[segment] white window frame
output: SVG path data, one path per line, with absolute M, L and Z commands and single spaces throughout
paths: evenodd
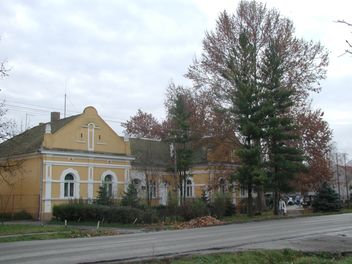
M 157 198 L 157 185 L 155 181 L 149 181 L 149 197 L 153 199 Z
M 184 181 L 185 187 L 184 192 L 184 197 L 188 198 L 192 198 L 195 197 L 194 188 L 194 182 L 192 178 L 186 178 L 185 183 Z M 191 191 L 191 195 L 189 195 L 189 190 Z M 188 181 L 192 182 L 190 183 L 192 184 L 188 184 Z
M 65 169 L 61 174 L 60 179 L 60 198 L 63 199 L 79 199 L 80 197 L 80 177 L 77 171 L 72 168 L 67 168 L 69 169 Z M 73 187 L 74 193 L 73 191 L 73 196 L 69 196 L 65 197 L 65 183 L 68 183 L 66 182 L 73 183 Z M 73 176 L 74 180 L 72 181 L 65 181 L 65 177 L 69 174 Z
M 104 172 L 101 175 L 101 186 L 103 186 L 105 182 L 105 177 L 109 175 L 111 176 L 112 184 L 112 197 L 117 197 L 118 191 L 117 193 L 118 187 L 118 183 L 116 174 L 113 171 L 109 170 Z
M 219 177 L 219 185 L 218 192 L 224 194 L 226 193 L 227 189 L 227 182 L 225 178 L 221 177 L 220 179 Z M 223 181 L 223 184 L 220 183 Z

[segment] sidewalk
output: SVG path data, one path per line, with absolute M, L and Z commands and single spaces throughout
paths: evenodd
M 112 230 L 117 232 L 120 234 L 128 234 L 139 233 L 148 232 L 142 228 L 135 228 L 111 227 L 107 227 L 101 226 L 100 225 L 99 230 Z M 55 226 L 63 226 L 63 224 L 57 224 L 49 222 L 44 222 L 33 220 L 16 220 L 12 221 L 5 221 L 4 224 L 22 224 L 26 225 Z M 76 224 L 70 225 L 70 222 L 68 222 L 67 226 L 70 227 L 87 230 L 95 230 L 97 229 L 95 225 L 82 225 Z

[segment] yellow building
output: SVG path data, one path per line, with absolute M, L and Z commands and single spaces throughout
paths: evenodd
M 94 200 L 101 184 L 105 184 L 109 193 L 115 197 L 121 197 L 130 181 L 131 157 L 129 140 L 117 135 L 98 114 L 94 107 L 86 107 L 82 114 L 61 119 L 59 113 L 55 112 L 51 114 L 51 123 L 41 124 L 18 135 L 0 145 L 0 155 L 3 163 L 11 162 L 17 166 L 1 173 L 0 186 L 0 212 L 10 212 L 24 210 L 29 212 L 35 217 L 41 219 L 51 218 L 53 205 L 63 203 L 73 199 Z
M 10 166 L 8 170 L 2 169 L 0 173 L 0 212 L 14 212 L 25 210 L 38 219 L 49 219 L 52 215 L 52 209 L 54 205 L 78 199 L 90 202 L 96 199 L 100 185 L 105 185 L 108 194 L 117 200 L 121 199 L 129 184 L 133 183 L 137 188 L 142 199 L 146 200 L 149 205 L 167 204 L 171 192 L 180 194 L 180 190 L 176 187 L 178 183 L 174 173 L 174 162 L 170 155 L 170 143 L 147 139 L 130 139 L 118 136 L 98 114 L 95 108 L 90 106 L 84 109 L 82 114 L 60 119 L 60 113 L 52 112 L 50 122 L 36 126 L 0 144 L 0 162 Z M 239 164 L 233 150 L 233 143 L 217 142 L 210 138 L 202 140 L 201 144 L 194 148 L 192 167 L 189 172 L 189 177 L 183 182 L 182 195 L 188 199 L 200 198 L 204 194 L 213 197 L 216 192 L 231 192 L 235 203 L 244 195 L 234 183 L 230 181 L 231 175 Z
M 239 165 L 238 157 L 234 153 L 234 144 L 230 142 L 226 143 L 223 139 L 216 143 L 212 138 L 204 138 L 197 145 L 193 147 L 192 166 L 188 172 L 188 176 L 182 184 L 182 197 L 189 199 L 201 198 L 205 193 L 211 200 L 217 192 L 230 192 L 234 203 L 237 204 L 241 198 L 246 196 L 245 192 L 240 190 L 239 185 L 231 181 L 231 177 L 233 173 Z M 151 201 L 151 205 L 160 204 L 166 205 L 168 198 L 168 194 L 175 191 L 180 196 L 180 190 L 175 186 L 179 186 L 178 177 L 175 172 L 174 160 L 170 155 L 170 143 L 165 142 L 158 140 L 135 138 L 131 138 L 130 143 L 132 155 L 136 158 L 132 162 L 131 175 L 131 179 L 135 182 L 142 197 L 148 197 Z

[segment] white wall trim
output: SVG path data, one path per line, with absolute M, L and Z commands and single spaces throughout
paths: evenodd
M 90 166 L 89 168 L 88 166 L 88 179 L 87 183 L 88 183 L 87 191 L 88 199 L 93 199 L 94 193 L 94 167 Z M 83 182 L 85 181 L 81 181 L 81 183 Z
M 89 153 L 81 152 L 66 151 L 50 150 L 46 150 L 42 149 L 38 151 L 43 154 L 56 156 L 75 157 L 95 158 L 106 159 L 114 160 L 119 161 L 130 161 L 135 160 L 135 158 L 131 156 L 110 155 L 108 154 Z
M 94 151 L 94 145 L 95 129 L 95 124 L 93 123 L 89 123 L 88 126 L 88 150 L 90 151 Z
M 52 198 L 51 182 L 50 181 L 52 178 L 52 166 L 50 165 L 46 165 L 45 168 L 45 180 L 46 178 L 45 187 L 45 196 L 44 209 L 44 213 L 51 213 L 52 209 L 51 203 L 50 199 Z
M 130 175 L 130 171 L 128 167 L 127 169 L 126 167 L 125 172 L 124 179 L 125 177 L 124 186 L 124 190 L 126 193 L 128 188 L 128 184 L 129 184 L 131 180 Z
M 77 167 L 87 167 L 106 168 L 116 168 L 127 169 L 131 168 L 131 165 L 122 165 L 108 164 L 98 163 L 80 162 L 61 161 L 48 160 L 45 160 L 44 163 L 46 165 L 66 166 Z

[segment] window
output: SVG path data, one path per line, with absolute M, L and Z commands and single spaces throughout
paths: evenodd
M 112 197 L 113 195 L 113 191 L 112 176 L 110 175 L 106 175 L 103 182 L 104 189 L 105 187 L 107 197 Z
M 224 178 L 221 178 L 219 181 L 219 192 L 224 194 L 226 190 L 226 182 Z
M 132 184 L 134 185 L 136 190 L 137 190 L 138 193 L 140 193 L 142 188 L 141 184 L 141 180 L 136 178 L 132 180 Z
M 246 194 L 246 188 L 243 186 L 240 187 L 241 192 L 241 196 L 245 196 Z
M 157 194 L 157 187 L 155 182 L 154 181 L 150 181 L 149 184 L 149 198 L 156 198 Z
M 189 179 L 187 179 L 186 182 L 186 197 L 192 197 L 193 195 L 193 185 L 191 180 Z
M 74 196 L 74 176 L 71 174 L 67 174 L 64 179 L 64 197 L 73 198 Z

